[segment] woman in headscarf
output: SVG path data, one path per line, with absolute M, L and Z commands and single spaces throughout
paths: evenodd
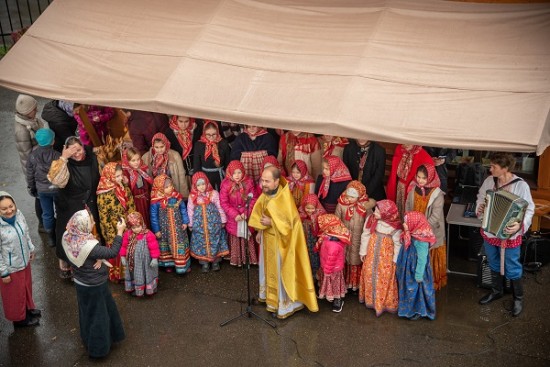
M 399 289 L 399 298 L 398 315 L 414 321 L 424 317 L 434 320 L 436 315 L 435 292 L 433 284 L 432 270 L 429 264 L 429 248 L 433 246 L 437 241 L 430 225 L 423 213 L 412 211 L 405 214 L 403 226 L 404 230 L 401 237 L 402 247 L 397 262 L 397 267 L 396 271 Z
M 322 156 L 319 142 L 313 134 L 297 131 L 288 131 L 281 136 L 279 144 L 278 160 L 286 172 L 290 172 L 293 164 L 298 159 L 302 160 L 306 163 L 310 177 L 316 177 L 322 173 Z
M 230 160 L 230 148 L 226 140 L 220 136 L 218 126 L 215 121 L 209 120 L 205 120 L 203 129 L 203 133 L 200 139 L 195 143 L 194 150 L 194 162 L 193 166 L 195 172 L 204 172 L 207 176 L 212 186 L 215 190 L 219 190 L 225 174 L 225 168 Z
M 296 160 L 292 167 L 290 174 L 287 178 L 288 185 L 292 195 L 294 198 L 297 208 L 301 207 L 302 198 L 307 195 L 314 192 L 314 181 L 312 177 L 308 174 L 307 166 L 305 162 L 301 160 Z
M 409 186 L 409 190 L 405 207 L 406 212 L 411 211 L 416 211 L 424 213 L 438 241 L 430 248 L 430 257 L 435 289 L 439 290 L 447 284 L 447 270 L 446 251 L 445 230 L 444 207 L 444 193 L 440 188 L 440 181 L 436 169 L 433 164 L 428 163 L 420 166 L 417 170 L 415 178 Z
M 277 156 L 277 142 L 273 136 L 264 128 L 256 126 L 247 125 L 243 133 L 238 135 L 233 143 L 230 156 L 230 161 L 239 160 L 243 163 L 247 175 L 257 184 L 263 170 L 262 163 L 264 158 L 270 155 Z
M 168 175 L 171 179 L 177 192 L 178 192 L 186 199 L 189 194 L 188 181 L 187 183 L 186 173 L 181 156 L 176 151 L 171 149 L 171 143 L 163 133 L 156 133 L 152 139 L 152 145 L 149 151 L 145 153 L 142 157 L 144 164 L 149 167 L 148 173 L 153 179 L 162 174 Z
M 107 246 L 111 247 L 117 232 L 117 224 L 120 218 L 125 218 L 128 213 L 135 211 L 135 207 L 133 197 L 128 186 L 123 184 L 123 174 L 121 165 L 115 162 L 111 162 L 106 164 L 102 171 L 102 175 L 96 192 L 99 211 L 101 233 Z M 115 283 L 124 280 L 124 267 L 120 260 L 120 256 L 117 256 L 113 263 L 113 267 L 109 271 L 109 280 Z
M 0 191 L 0 291 L 5 318 L 13 322 L 14 326 L 34 326 L 40 324 L 38 319 L 41 315 L 41 311 L 37 309 L 34 303 L 32 292 L 32 282 L 31 263 L 34 259 L 35 247 L 31 239 L 28 226 L 25 217 L 17 207 L 13 198 L 8 192 Z
M 202 266 L 202 272 L 209 272 L 211 263 L 213 271 L 219 271 L 221 258 L 229 254 L 226 233 L 224 229 L 227 221 L 226 215 L 221 206 L 219 194 L 210 184 L 206 175 L 202 172 L 198 172 L 193 175 L 192 182 L 192 187 L 187 208 L 189 220 L 189 229 L 192 230 L 190 243 L 191 251 L 191 256 L 197 259 Z
M 373 214 L 368 217 L 361 238 L 361 245 L 359 253 L 362 263 L 361 280 L 359 294 L 359 302 L 364 303 L 366 307 L 374 309 L 378 317 L 384 312 L 396 313 L 398 306 L 398 286 L 396 274 L 396 263 L 401 247 L 401 236 L 402 228 L 397 207 L 393 201 L 387 200 L 377 201 Z
M 116 235 L 111 247 L 102 246 L 92 233 L 95 224 L 93 216 L 86 210 L 80 210 L 75 213 L 68 222 L 65 232 L 62 237 L 62 247 L 74 271 L 74 281 L 77 295 L 80 331 L 80 336 L 89 356 L 93 358 L 99 358 L 107 356 L 113 343 L 120 342 L 125 338 L 125 334 L 119 313 L 108 284 L 108 269 L 103 259 L 109 259 L 117 256 L 121 247 L 123 234 L 126 227 L 123 217 L 117 224 Z
M 349 171 L 340 158 L 333 156 L 329 156 L 323 160 L 322 168 L 323 166 L 322 174 L 317 179 L 315 187 L 315 192 L 318 196 L 321 203 L 324 207 L 327 213 L 334 213 L 336 208 L 337 202 L 341 194 L 346 189 L 347 185 L 352 179 Z
M 426 151 L 419 145 L 404 145 L 397 145 L 392 161 L 392 166 L 387 185 L 387 198 L 395 202 L 398 208 L 401 217 L 403 217 L 407 192 L 410 182 L 414 179 L 417 170 L 419 166 L 428 163 L 433 163 L 432 159 Z
M 220 199 L 222 207 L 227 215 L 227 223 L 226 227 L 228 234 L 228 240 L 230 248 L 230 264 L 236 266 L 241 266 L 246 263 L 246 247 L 248 246 L 250 264 L 257 264 L 258 260 L 253 233 L 248 234 L 242 230 L 246 230 L 251 231 L 247 224 L 251 212 L 257 199 L 258 195 L 255 189 L 255 185 L 251 178 L 247 175 L 243 164 L 239 160 L 234 160 L 229 163 L 226 176 L 221 184 Z M 239 232 L 239 226 L 241 226 L 241 234 Z
M 78 137 L 71 137 L 66 140 L 60 159 L 53 161 L 48 174 L 48 179 L 55 185 L 59 187 L 58 206 L 56 226 L 56 254 L 59 259 L 60 275 L 63 278 L 71 278 L 71 270 L 67 262 L 67 258 L 63 250 L 61 240 L 62 235 L 70 218 L 74 213 L 87 207 L 94 218 L 94 223 L 99 223 L 99 216 L 96 192 L 99 182 L 100 175 L 97 158 L 91 147 L 87 146 L 83 146 Z
M 199 125 L 198 121 L 194 118 L 183 116 L 173 115 L 170 120 L 169 125 L 177 138 L 181 151 L 181 156 L 183 163 L 183 165 L 190 182 L 190 178 L 193 174 L 193 157 L 194 155 L 193 146 L 200 138 L 202 130 L 202 124 Z M 179 151 L 176 146 L 174 149 Z
M 364 224 L 367 217 L 372 213 L 372 209 L 375 205 L 376 201 L 368 197 L 365 186 L 361 182 L 354 180 L 347 185 L 346 189 L 339 197 L 337 206 L 334 214 L 341 219 L 342 223 L 348 228 L 351 234 L 351 246 L 346 247 L 346 265 L 344 273 L 347 288 L 355 292 L 359 289 L 362 263 L 359 254 Z
M 321 135 L 318 139 L 320 144 L 322 157 L 325 158 L 332 155 L 336 156 L 341 159 L 343 159 L 343 153 L 345 146 L 349 144 L 349 142 L 347 138 L 338 137 L 330 135 Z

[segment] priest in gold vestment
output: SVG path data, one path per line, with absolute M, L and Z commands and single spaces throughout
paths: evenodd
M 312 312 L 318 312 L 318 307 L 304 234 L 300 218 L 291 193 L 284 179 L 280 179 L 280 170 L 275 167 L 268 167 L 263 171 L 260 181 L 263 193 L 256 202 L 249 220 L 249 226 L 258 230 L 258 240 L 260 244 L 260 257 L 259 261 L 260 283 L 259 299 L 266 302 L 268 311 L 274 313 L 278 318 L 283 319 L 288 317 L 305 306 Z

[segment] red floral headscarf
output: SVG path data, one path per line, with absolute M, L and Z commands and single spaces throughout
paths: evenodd
M 169 180 L 171 181 L 171 178 L 165 174 L 161 174 L 154 179 L 153 183 L 153 187 L 151 193 L 151 204 L 155 204 L 155 203 L 159 202 L 163 208 L 166 208 L 169 199 L 174 198 L 178 200 L 182 200 L 183 196 L 174 188 L 170 195 L 166 195 L 164 191 L 166 181 Z
M 321 233 L 317 242 L 318 247 L 322 244 L 323 240 L 327 237 L 336 237 L 341 241 L 346 244 L 351 244 L 351 234 L 349 230 L 336 215 L 332 214 L 322 214 L 318 218 L 319 229 Z
M 289 174 L 287 180 L 289 187 L 291 191 L 296 187 L 303 189 L 306 183 L 313 183 L 314 181 L 309 174 L 308 169 L 306 163 L 302 160 L 296 160 L 292 166 L 292 167 L 296 166 L 298 170 L 299 170 L 301 174 L 301 178 L 297 181 L 293 176 L 291 171 Z
M 228 165 L 226 171 L 226 175 L 225 179 L 231 180 L 232 186 L 231 184 L 230 194 L 238 190 L 243 196 L 243 200 L 246 196 L 246 188 L 244 184 L 247 178 L 246 172 L 244 166 L 241 161 L 237 160 L 232 160 Z M 238 182 L 234 181 L 233 176 L 234 172 L 238 169 L 242 172 L 242 179 Z
M 320 185 L 318 196 L 322 199 L 328 195 L 330 184 L 332 182 L 341 182 L 345 181 L 352 180 L 352 178 L 348 169 L 341 159 L 335 156 L 329 156 L 323 160 L 328 163 L 329 167 L 329 177 L 324 177 Z
M 173 130 L 182 148 L 182 159 L 185 160 L 191 151 L 193 147 L 193 143 L 192 139 L 193 135 L 193 132 L 196 127 L 196 122 L 194 118 L 189 118 L 189 124 L 186 129 L 181 130 L 178 124 L 178 115 L 173 115 L 169 123 L 170 128 Z
M 436 242 L 436 238 L 434 234 L 431 226 L 423 213 L 415 211 L 405 213 L 404 222 L 407 226 L 409 230 L 404 230 L 402 234 L 401 239 L 407 250 L 412 242 L 411 238 L 415 238 L 419 241 L 428 242 L 431 248 Z
M 408 192 L 416 187 L 417 187 L 421 190 L 422 196 L 426 196 L 426 188 L 430 188 L 440 187 L 441 183 L 437 173 L 434 165 L 429 163 L 425 163 L 418 168 L 424 166 L 427 171 L 427 182 L 423 187 L 419 186 L 415 176 L 413 180 L 409 185 Z
M 402 226 L 397 206 L 394 201 L 388 200 L 381 200 L 376 203 L 376 207 L 378 208 L 381 218 L 379 220 L 389 225 L 395 229 L 402 229 Z M 373 212 L 373 214 L 369 216 L 365 225 L 365 230 L 369 230 L 371 234 L 375 233 L 376 227 L 378 223 L 378 219 L 376 219 Z
M 126 194 L 126 191 L 122 183 L 117 183 L 115 177 L 116 169 L 119 164 L 115 162 L 109 162 L 103 167 L 102 174 L 95 194 L 102 194 L 114 190 L 115 195 L 124 209 L 128 208 L 127 207 L 128 198 Z
M 281 170 L 282 170 L 281 164 L 279 162 L 276 157 L 269 155 L 271 156 L 267 156 L 263 159 L 261 167 L 262 171 L 264 170 L 266 165 L 269 164 L 276 167 Z
M 339 196 L 338 203 L 342 205 L 347 207 L 345 215 L 345 220 L 350 221 L 356 211 L 359 214 L 364 218 L 366 215 L 366 210 L 365 206 L 369 199 L 365 187 L 360 181 L 354 180 L 347 185 L 346 190 Z M 358 192 L 358 197 L 356 202 L 350 203 L 347 193 L 348 189 L 353 189 Z
M 152 167 L 152 173 L 154 177 L 158 176 L 158 175 L 167 173 L 167 168 L 169 160 L 169 152 L 171 145 L 169 141 L 165 135 L 161 133 L 157 133 L 153 136 L 151 145 Z M 162 141 L 165 146 L 165 150 L 163 154 L 159 154 L 155 151 L 154 146 L 155 141 L 160 141 L 158 140 Z
M 307 194 L 303 199 L 299 209 L 299 214 L 302 221 L 310 219 L 312 223 L 313 231 L 312 231 L 314 236 L 318 236 L 319 230 L 318 217 L 321 215 L 326 214 L 326 211 L 315 194 Z M 314 212 L 310 217 L 305 208 L 309 205 L 316 207 Z
M 334 149 L 337 147 L 345 147 L 345 145 L 349 144 L 349 143 L 348 139 L 340 137 L 336 137 L 332 136 L 330 140 L 325 140 L 323 136 L 319 139 L 322 146 L 323 154 L 323 158 L 333 155 Z
M 204 172 L 200 171 L 195 173 L 192 177 L 192 186 L 190 191 L 190 195 L 189 199 L 195 204 L 197 204 L 197 197 L 202 196 L 206 205 L 210 200 L 210 196 L 213 190 L 213 188 L 208 178 Z M 204 193 L 201 193 L 197 188 L 197 182 L 202 179 L 205 182 L 206 188 Z
M 262 127 L 258 127 L 258 129 L 256 133 L 252 134 L 249 130 L 249 126 L 247 126 L 244 130 L 245 133 L 251 138 L 253 138 L 264 135 L 268 133 L 267 129 L 266 129 Z
M 121 163 L 123 170 L 129 174 L 129 179 L 130 189 L 134 189 L 137 183 L 140 174 L 142 178 L 150 184 L 152 185 L 154 179 L 147 174 L 148 167 L 144 164 L 142 159 L 140 157 L 140 165 L 138 169 L 132 168 L 129 162 L 128 154 L 127 153 L 127 149 L 125 149 L 122 154 L 122 159 Z
M 205 144 L 205 154 L 204 158 L 205 160 L 211 155 L 212 155 L 216 165 L 218 167 L 220 166 L 221 162 L 218 149 L 218 143 L 223 139 L 220 135 L 218 126 L 216 122 L 212 120 L 204 120 L 203 132 L 199 140 Z M 215 139 L 211 141 L 205 136 L 205 131 L 212 128 L 215 129 L 217 134 Z

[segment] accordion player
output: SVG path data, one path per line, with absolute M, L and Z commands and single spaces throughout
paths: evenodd
M 508 227 L 515 222 L 522 223 L 528 206 L 528 202 L 522 198 L 510 192 L 502 190 L 487 190 L 485 200 L 485 209 L 481 226 L 484 231 L 492 234 L 500 239 L 509 239 L 512 235 L 503 231 Z

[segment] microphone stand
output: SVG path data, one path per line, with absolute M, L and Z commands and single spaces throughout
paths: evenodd
M 276 324 L 272 321 L 266 319 L 255 313 L 252 309 L 251 285 L 250 282 L 250 265 L 249 242 L 248 215 L 251 196 L 248 196 L 246 200 L 245 209 L 246 216 L 247 216 L 245 220 L 246 224 L 245 237 L 244 236 L 245 246 L 245 262 L 244 267 L 246 276 L 247 284 L 247 306 L 245 311 L 241 310 L 240 314 L 221 323 L 220 324 L 220 328 L 228 324 L 233 321 L 246 316 L 250 318 L 253 316 L 258 319 L 264 322 L 273 328 L 276 328 Z

